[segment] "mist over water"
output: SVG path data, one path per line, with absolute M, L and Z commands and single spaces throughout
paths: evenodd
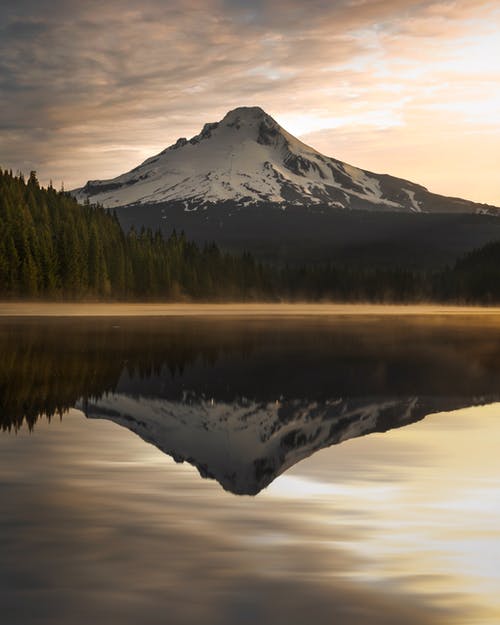
M 0 324 L 0 422 L 4 430 L 0 437 L 0 597 L 5 623 L 270 623 L 437 624 L 498 622 L 499 470 L 496 448 L 499 432 L 500 317 L 425 315 L 400 317 L 350 315 L 300 318 L 206 318 L 3 319 Z

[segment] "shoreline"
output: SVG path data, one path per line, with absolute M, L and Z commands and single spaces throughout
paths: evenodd
M 433 316 L 444 315 L 451 316 L 462 315 L 471 316 L 500 315 L 500 307 L 450 306 L 433 304 L 409 305 L 400 304 L 390 305 L 383 304 L 285 303 L 270 304 L 266 303 L 189 304 L 185 303 L 160 304 L 156 303 L 65 303 L 9 302 L 0 304 L 0 318 L 17 317 L 179 317 L 194 316 L 263 317 L 290 317 L 362 315 L 373 316 Z

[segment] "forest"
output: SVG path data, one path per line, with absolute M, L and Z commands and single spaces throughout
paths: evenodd
M 146 230 L 124 233 L 115 215 L 98 206 L 80 205 L 69 195 L 50 186 L 46 190 L 40 187 L 35 172 L 31 173 L 27 181 L 6 171 L 0 171 L 0 298 L 36 298 L 74 300 L 129 300 L 228 299 L 243 299 L 268 291 L 263 270 L 247 253 L 237 257 L 221 253 L 215 244 L 200 248 L 174 232 L 166 241 L 160 233 Z
M 295 266 L 263 265 L 248 253 L 228 254 L 213 243 L 200 246 L 186 239 L 183 233 L 174 232 L 167 238 L 149 229 L 123 231 L 115 214 L 95 205 L 80 205 L 66 192 L 40 186 L 35 171 L 26 180 L 23 175 L 0 169 L 0 299 L 43 299 L 55 301 L 247 301 L 251 300 L 280 301 L 312 300 L 317 301 L 417 302 L 496 303 L 500 301 L 500 242 L 493 242 L 458 259 L 452 266 L 432 271 L 416 271 L 395 267 L 391 269 L 353 266 L 332 263 Z

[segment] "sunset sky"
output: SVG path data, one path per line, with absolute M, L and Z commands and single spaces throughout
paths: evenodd
M 390 173 L 421 183 L 436 192 L 500 205 L 500 0 L 253 0 L 109 0 L 0 0 L 0 167 L 36 171 L 44 184 L 52 177 L 56 186 L 77 187 L 89 179 L 112 177 L 130 169 L 181 137 L 197 134 L 205 122 L 220 120 L 229 109 L 245 105 L 260 105 L 285 128 L 325 154 L 373 171 Z

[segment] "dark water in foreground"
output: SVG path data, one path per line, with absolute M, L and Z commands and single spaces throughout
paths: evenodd
M 155 624 L 337 623 L 359 625 L 496 624 L 500 623 L 500 399 L 500 317 L 342 317 L 293 319 L 186 319 L 0 320 L 0 571 L 0 624 Z

